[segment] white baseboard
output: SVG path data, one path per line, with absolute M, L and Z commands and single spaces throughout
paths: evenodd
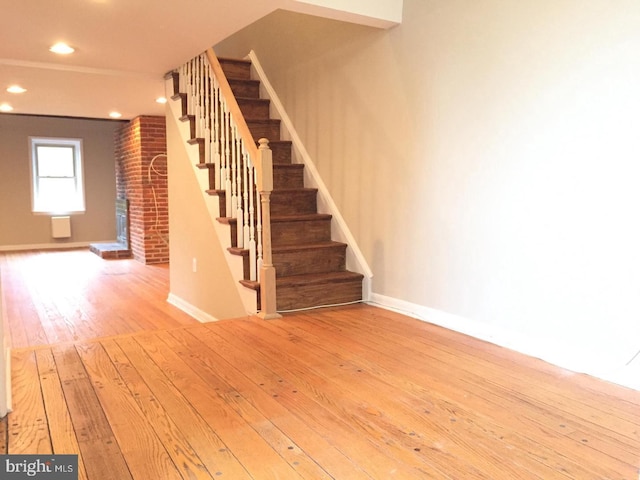
M 629 352 L 620 352 L 607 356 L 595 354 L 592 348 L 571 345 L 553 338 L 536 338 L 483 322 L 477 321 L 379 294 L 372 293 L 369 304 L 392 311 L 454 331 L 543 360 L 564 369 L 574 372 L 583 373 L 633 389 L 640 390 L 640 365 L 626 365 L 623 360 L 629 358 Z
M 176 307 L 197 320 L 202 323 L 214 322 L 219 320 L 189 303 L 181 298 L 171 293 L 167 297 L 167 302 Z

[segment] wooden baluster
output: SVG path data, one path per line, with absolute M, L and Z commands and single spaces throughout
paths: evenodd
M 187 115 L 191 110 L 191 61 L 188 61 L 185 65 L 184 69 L 185 83 L 185 88 L 184 92 L 187 96 Z
M 249 226 L 250 214 L 249 197 L 253 191 L 249 182 L 249 176 L 252 166 L 249 155 L 243 144 L 242 147 L 243 175 L 242 181 L 243 183 L 243 209 L 244 213 L 243 232 L 243 245 L 248 248 L 249 242 Z
M 256 269 L 257 281 L 261 283 L 261 273 L 263 265 L 263 254 L 262 235 L 263 231 L 262 226 L 262 211 L 260 197 L 260 192 L 256 189 L 257 194 L 258 196 L 257 201 L 257 205 L 255 206 L 256 216 L 256 243 L 257 241 L 256 250 L 257 254 L 256 263 Z M 258 182 L 258 174 L 257 169 L 254 169 L 254 182 L 257 186 Z M 256 159 L 257 161 L 260 159 Z
M 258 190 L 260 194 L 260 201 L 262 213 L 263 225 L 262 239 L 263 247 L 263 262 L 260 277 L 261 309 L 257 315 L 264 319 L 280 318 L 281 316 L 277 313 L 276 306 L 276 275 L 275 268 L 272 263 L 271 244 L 270 209 L 270 196 L 273 189 L 272 154 L 266 138 L 259 139 L 258 160 L 260 162 L 262 175 L 258 179 Z
M 194 86 L 195 79 L 194 75 L 195 65 L 195 60 L 192 59 L 189 63 L 189 93 L 188 110 L 188 114 L 194 115 L 195 109 L 195 84 Z
M 200 138 L 205 139 L 205 147 L 206 145 L 206 121 L 208 114 L 206 107 L 206 72 L 205 57 L 202 53 L 199 58 L 200 72 L 199 78 L 200 84 L 199 88 L 200 110 Z M 207 156 L 205 152 L 205 161 L 206 163 Z M 205 150 L 206 153 L 206 147 Z
M 231 160 L 231 190 L 232 194 L 231 203 L 231 209 L 232 211 L 231 216 L 235 218 L 237 211 L 237 204 L 238 200 L 237 195 L 237 163 L 236 150 L 235 146 L 237 137 L 237 129 L 230 113 L 229 117 L 230 123 L 230 138 Z
M 223 134 L 224 138 L 223 142 L 224 152 L 225 174 L 226 210 L 226 217 L 231 218 L 232 216 L 232 193 L 231 170 L 231 163 L 230 159 L 231 155 L 229 144 L 230 144 L 230 137 L 229 114 L 225 100 L 223 99 L 222 103 L 223 107 Z
M 211 82 L 210 79 L 210 70 L 206 56 L 202 55 L 204 68 L 203 72 L 204 80 L 203 90 L 204 102 L 204 135 L 205 157 L 205 163 L 212 163 L 211 140 L 211 110 L 210 87 Z
M 247 164 L 246 175 L 246 179 L 245 198 L 248 202 L 246 209 L 248 214 L 245 219 L 245 243 L 249 251 L 250 273 L 250 280 L 256 281 L 258 277 L 257 252 L 257 247 L 255 237 L 255 230 L 254 226 L 255 218 L 255 214 L 254 195 L 256 191 L 255 186 L 255 170 L 253 165 L 247 152 L 245 152 L 245 160 Z
M 243 228 L 245 219 L 244 216 L 245 211 L 243 209 L 243 184 L 242 180 L 244 175 L 244 168 L 245 168 L 242 155 L 242 142 L 237 127 L 234 121 L 234 125 L 236 133 L 235 143 L 237 167 L 235 181 L 236 179 L 236 190 L 237 194 L 236 199 L 236 210 L 237 226 L 236 230 L 237 236 L 237 246 L 244 249 L 244 239 Z
M 211 87 L 212 89 L 213 109 L 212 113 L 213 119 L 212 125 L 213 131 L 212 133 L 213 137 L 213 161 L 216 165 L 216 189 L 222 189 L 222 181 L 224 173 L 222 167 L 220 151 L 220 123 L 221 107 L 219 97 L 219 87 L 216 78 L 212 75 L 211 79 L 212 83 Z
M 178 92 L 183 94 L 186 90 L 184 76 L 185 78 L 185 66 L 183 63 L 178 69 Z
M 202 73 L 201 56 L 195 58 L 195 82 L 194 86 L 195 116 L 195 128 L 196 138 L 203 138 L 202 125 L 201 121 L 202 115 L 201 95 L 202 87 L 201 89 L 202 81 Z

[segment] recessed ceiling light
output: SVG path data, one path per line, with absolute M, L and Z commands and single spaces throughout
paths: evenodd
M 26 92 L 26 89 L 23 88 L 18 85 L 12 85 L 7 88 L 7 92 L 12 93 L 17 93 L 17 94 Z
M 122 115 L 121 113 L 116 111 L 113 111 L 109 113 L 109 116 L 112 118 L 118 118 L 122 117 Z
M 63 42 L 59 42 L 50 47 L 50 51 L 54 53 L 65 55 L 73 53 L 76 50 Z
M 165 104 L 167 103 L 167 99 L 164 97 L 160 97 L 156 99 L 156 102 L 160 104 Z
M 7 103 L 3 103 L 1 104 L 0 105 L 0 112 L 9 112 L 13 110 L 13 107 Z

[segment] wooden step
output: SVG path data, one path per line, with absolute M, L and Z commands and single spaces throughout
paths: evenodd
M 331 240 L 331 222 L 332 216 L 328 214 L 315 214 L 288 216 L 275 216 L 271 218 L 271 229 L 272 245 L 276 246 L 297 244 L 326 242 Z
M 205 142 L 203 138 L 192 138 L 186 142 L 190 145 L 197 145 L 198 147 L 198 154 L 199 162 L 203 164 L 205 157 Z
M 190 140 L 196 138 L 196 130 L 195 115 L 193 115 L 183 114 L 179 119 L 180 121 L 185 122 L 189 122 L 189 126 L 190 130 L 189 132 L 190 136 Z
M 208 170 L 208 180 L 209 188 L 211 188 L 215 187 L 215 177 L 216 179 L 215 170 L 215 164 L 211 163 L 199 163 L 195 165 L 197 168 L 202 169 Z
M 246 119 L 247 125 L 254 139 L 257 141 L 261 138 L 267 138 L 270 142 L 280 140 L 280 120 L 276 119 L 256 120 L 250 119 Z
M 171 97 L 172 100 L 181 102 L 181 108 L 182 116 L 187 115 L 187 104 L 188 106 L 187 98 L 187 94 L 185 93 L 180 93 L 178 92 Z
M 205 191 L 209 195 L 217 198 L 220 214 L 221 212 L 222 217 L 225 217 L 226 209 L 226 194 L 225 190 L 217 189 L 209 189 Z
M 304 165 L 300 164 L 273 164 L 273 181 L 274 189 L 287 189 L 304 188 Z
M 291 152 L 292 146 L 292 141 L 281 140 L 277 141 L 269 141 L 269 147 L 272 151 L 272 158 L 273 164 L 288 164 L 292 163 L 292 156 Z
M 232 217 L 218 217 L 216 220 L 221 223 L 229 226 L 230 230 L 231 245 L 233 248 L 237 247 L 237 219 Z
M 172 84 L 171 85 L 171 98 L 176 95 L 180 93 L 179 90 L 179 75 L 178 71 L 174 70 L 165 74 L 164 79 L 167 80 L 171 80 Z
M 279 216 L 296 215 L 317 213 L 317 189 L 313 188 L 296 189 L 274 190 L 271 195 L 271 206 L 270 210 L 272 216 Z
M 235 79 L 251 79 L 251 61 L 242 59 L 238 59 L 219 57 L 218 60 L 223 71 L 228 79 L 232 78 Z
M 256 120 L 266 120 L 270 118 L 270 100 L 258 98 L 250 98 L 238 97 L 236 99 L 243 115 L 248 122 L 249 119 Z
M 275 246 L 272 247 L 273 263 L 276 269 L 276 277 L 283 277 L 295 275 L 300 275 L 316 273 L 327 273 L 345 270 L 346 260 L 346 244 L 339 242 L 330 241 L 316 244 L 308 244 Z
M 274 190 L 270 197 L 270 212 L 272 217 L 282 217 L 304 215 L 317 214 L 317 204 L 316 200 L 317 194 L 317 189 L 313 188 L 300 188 L 298 189 L 292 189 Z M 225 212 L 226 193 L 225 190 L 212 189 L 206 190 L 206 193 L 212 196 L 217 196 L 220 202 L 221 212 Z
M 276 280 L 277 302 L 277 310 L 282 311 L 340 304 L 362 301 L 362 286 L 363 274 L 347 271 L 321 274 L 301 275 L 282 277 Z M 258 282 L 242 281 L 243 285 L 258 292 L 258 309 L 260 304 L 259 286 Z
M 235 97 L 252 98 L 260 98 L 260 82 L 257 80 L 250 80 L 228 79 L 228 81 L 233 93 Z
M 278 295 L 277 310 L 287 310 L 362 301 L 362 285 L 363 275 L 347 271 L 322 274 L 302 275 L 284 277 L 276 281 L 276 290 Z

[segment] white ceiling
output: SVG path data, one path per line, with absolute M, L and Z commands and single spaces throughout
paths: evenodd
M 154 99 L 164 95 L 164 74 L 239 30 L 280 7 L 378 26 L 389 26 L 395 23 L 370 10 L 369 4 L 360 0 L 339 0 L 340 10 L 336 10 L 336 1 L 312 0 L 0 0 L 0 103 L 9 103 L 14 109 L 12 113 L 98 118 L 107 118 L 112 110 L 121 111 L 123 120 L 142 115 L 164 115 L 164 106 L 156 103 Z M 49 46 L 62 40 L 77 49 L 71 56 L 61 56 L 49 52 Z M 27 92 L 20 94 L 7 93 L 6 88 L 14 83 L 26 88 Z M 395 14 L 402 9 L 402 0 L 376 0 L 393 5 Z
M 0 0 L 0 103 L 7 102 L 14 107 L 14 113 L 100 118 L 107 118 L 112 110 L 120 111 L 125 119 L 142 114 L 164 115 L 164 106 L 157 104 L 154 99 L 164 95 L 164 74 L 248 24 L 272 11 L 274 2 L 263 0 Z M 69 56 L 60 56 L 49 52 L 49 46 L 62 40 L 75 48 L 76 52 Z M 6 93 L 6 87 L 17 83 L 28 90 L 22 94 Z

